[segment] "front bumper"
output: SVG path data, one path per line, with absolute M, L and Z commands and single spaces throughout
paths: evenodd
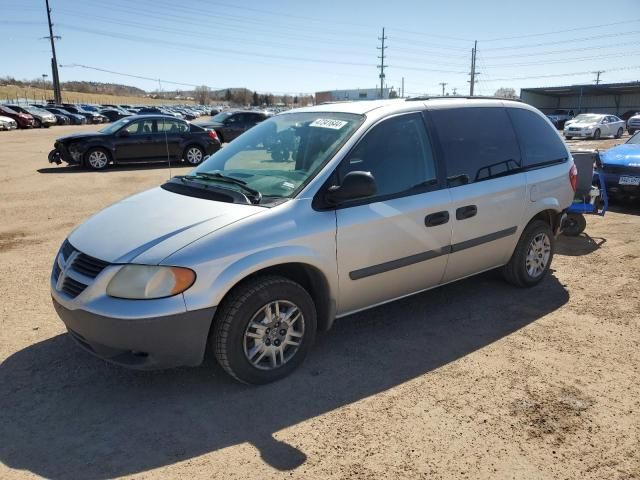
M 135 369 L 146 370 L 199 365 L 204 358 L 209 331 L 216 308 L 214 307 L 171 315 L 136 319 L 126 319 L 107 317 L 79 309 L 71 310 L 60 304 L 56 299 L 51 298 L 57 313 L 66 326 L 70 335 L 79 346 L 94 355 L 115 364 Z
M 565 130 L 564 132 L 564 136 L 566 137 L 587 138 L 591 137 L 595 133 L 586 131 L 571 131 Z

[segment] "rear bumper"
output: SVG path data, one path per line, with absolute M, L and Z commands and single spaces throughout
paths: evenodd
M 57 313 L 66 326 L 71 337 L 81 348 L 98 357 L 118 365 L 141 370 L 148 370 L 199 365 L 203 360 L 206 348 L 208 335 L 215 311 L 215 307 L 166 316 L 137 319 L 121 319 L 102 316 L 83 310 L 69 310 L 52 298 Z

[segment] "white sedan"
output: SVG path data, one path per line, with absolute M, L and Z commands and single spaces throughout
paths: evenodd
M 598 114 L 581 114 L 573 119 L 565 123 L 564 132 L 565 139 L 570 139 L 574 137 L 599 139 L 602 136 L 613 136 L 616 138 L 620 138 L 624 132 L 626 125 L 624 121 L 617 117 L 612 115 Z
M 8 130 L 17 129 L 17 123 L 16 121 L 9 117 L 4 116 L 0 116 L 0 130 Z

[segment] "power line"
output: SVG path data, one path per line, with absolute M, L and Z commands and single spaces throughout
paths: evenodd
M 196 87 L 202 86 L 202 84 L 198 85 L 194 84 L 169 80 L 153 77 L 121 72 L 103 68 L 74 63 L 72 64 L 60 65 L 64 68 L 71 68 L 75 67 L 107 73 L 127 77 L 151 81 L 156 82 L 160 85 L 167 84 L 179 86 Z M 257 92 L 260 93 L 290 94 L 292 92 L 276 91 L 271 91 L 267 92 Z M 225 90 L 225 88 L 207 86 L 209 89 L 214 91 Z M 297 92 L 306 95 L 310 94 L 305 92 Z
M 636 30 L 628 32 L 609 33 L 600 35 L 584 37 L 575 38 L 564 40 L 562 42 L 569 43 L 582 42 L 586 40 L 592 40 L 596 39 L 614 37 L 635 35 L 640 34 L 640 32 Z M 536 44 L 519 45 L 500 47 L 496 47 L 488 49 L 484 49 L 487 51 L 510 50 L 532 48 L 542 46 L 553 45 L 557 45 L 558 41 L 555 41 L 538 43 Z
M 493 42 L 497 41 L 517 39 L 522 38 L 528 38 L 542 36 L 546 36 L 561 33 L 566 33 L 584 30 L 591 30 L 595 28 L 620 25 L 625 24 L 640 22 L 640 19 L 633 19 L 635 20 L 630 20 L 618 22 L 580 27 L 570 29 L 550 31 L 538 33 L 521 35 L 510 36 L 481 40 L 484 42 Z
M 490 81 L 493 81 L 520 80 L 538 79 L 547 78 L 587 75 L 595 73 L 591 71 L 583 71 L 581 72 L 575 72 L 545 75 L 529 76 L 513 77 L 497 78 Z M 620 71 L 635 70 L 640 69 L 640 65 L 626 67 L 614 68 L 609 69 L 608 72 L 615 71 Z

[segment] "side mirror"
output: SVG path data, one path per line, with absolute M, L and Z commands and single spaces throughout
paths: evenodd
M 360 171 L 351 171 L 344 178 L 341 185 L 335 185 L 330 187 L 326 192 L 324 197 L 326 202 L 331 205 L 337 205 L 345 201 L 360 199 L 372 196 L 376 194 L 377 190 L 374 177 L 370 172 Z
M 125 129 L 121 130 L 117 133 L 118 138 L 119 137 L 129 137 L 129 131 Z

